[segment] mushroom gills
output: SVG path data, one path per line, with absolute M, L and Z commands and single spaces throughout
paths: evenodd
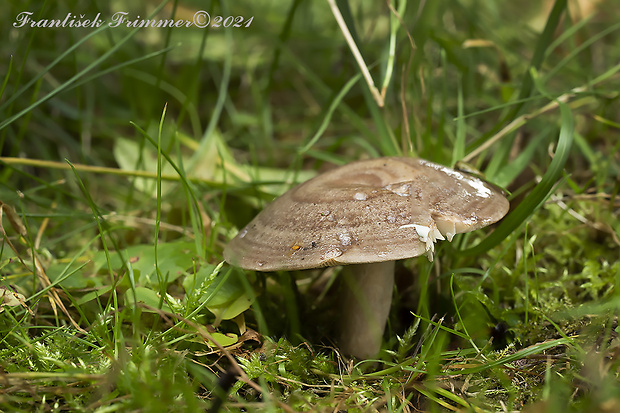
M 417 224 L 409 224 L 403 225 L 398 229 L 407 228 L 414 228 L 418 236 L 419 240 L 425 244 L 425 254 L 429 260 L 429 261 L 433 261 L 434 248 L 434 244 L 439 240 L 445 240 L 444 236 L 433 221 L 428 226 Z

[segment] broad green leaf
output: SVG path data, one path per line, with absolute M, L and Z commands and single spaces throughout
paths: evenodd
M 146 244 L 132 246 L 119 253 L 111 254 L 111 267 L 115 270 L 119 270 L 129 261 L 134 272 L 136 284 L 142 286 L 155 286 L 159 285 L 157 274 L 155 272 L 155 259 L 154 246 Z M 177 241 L 158 244 L 158 259 L 159 268 L 163 277 L 170 283 L 179 277 L 192 267 L 196 258 L 194 253 L 195 249 L 194 244 L 190 242 Z M 93 259 L 95 263 L 95 271 L 105 266 L 106 262 L 106 258 L 104 252 L 98 252 Z
M 130 289 L 125 292 L 125 301 L 128 306 L 133 307 L 137 303 L 142 303 L 148 306 L 161 309 L 168 312 L 173 312 L 164 299 L 163 303 L 160 296 L 156 291 L 149 288 L 143 287 L 135 287 L 135 297 L 134 292 Z M 149 311 L 151 310 L 145 309 L 143 311 Z M 161 307 L 160 306 L 160 302 L 162 302 Z
M 81 305 L 91 301 L 105 294 L 106 294 L 112 290 L 112 286 L 107 286 L 88 293 L 76 300 L 77 305 Z

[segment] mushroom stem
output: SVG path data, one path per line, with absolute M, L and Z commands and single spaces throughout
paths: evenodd
M 344 267 L 342 273 L 342 285 L 343 291 L 341 305 L 341 324 L 340 348 L 345 353 L 360 358 L 369 358 L 374 357 L 378 354 L 381 347 L 382 339 L 391 304 L 394 281 L 394 261 L 386 261 L 385 262 L 349 265 Z

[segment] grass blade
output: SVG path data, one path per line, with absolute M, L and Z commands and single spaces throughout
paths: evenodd
M 494 247 L 500 243 L 510 235 L 515 230 L 525 223 L 529 217 L 539 209 L 544 201 L 551 195 L 555 186 L 562 176 L 564 166 L 568 159 L 574 138 L 574 122 L 572 114 L 569 107 L 564 103 L 559 102 L 561 114 L 561 126 L 556 151 L 552 161 L 542 179 L 531 192 L 509 215 L 504 218 L 496 229 L 486 238 L 477 245 L 459 252 L 462 255 L 475 255 L 480 254 Z

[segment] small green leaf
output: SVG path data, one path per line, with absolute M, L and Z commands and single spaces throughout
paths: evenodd
M 237 296 L 231 301 L 225 303 L 221 305 L 207 305 L 207 308 L 215 315 L 218 320 L 226 320 L 234 318 L 248 309 L 251 305 L 253 301 L 246 294 L 242 294 Z
M 219 344 L 224 347 L 229 346 L 234 344 L 238 341 L 238 337 L 236 334 L 230 333 L 222 334 L 224 333 L 210 333 L 211 337 Z M 209 342 L 211 342 L 210 339 Z

